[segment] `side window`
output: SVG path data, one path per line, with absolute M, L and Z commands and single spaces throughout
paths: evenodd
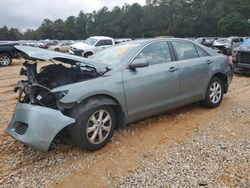
M 181 60 L 196 58 L 198 58 L 199 57 L 194 45 L 190 42 L 186 41 L 172 41 L 173 46 L 175 49 L 178 59 Z
M 95 46 L 103 46 L 104 44 L 104 40 L 100 40 Z
M 103 45 L 112 45 L 112 41 L 110 40 L 105 40 L 104 42 L 105 44 Z
M 152 44 L 151 44 L 146 47 L 137 55 L 135 59 L 139 59 L 144 58 L 149 60 L 151 65 L 168 62 L 172 61 L 171 55 L 167 42 L 157 42 Z
M 205 50 L 200 47 L 196 45 L 195 47 L 196 47 L 199 57 L 203 57 L 210 56 Z

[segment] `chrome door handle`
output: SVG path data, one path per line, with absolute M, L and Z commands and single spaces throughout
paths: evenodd
M 174 67 L 170 67 L 169 70 L 169 72 L 174 72 L 178 70 L 178 68 Z

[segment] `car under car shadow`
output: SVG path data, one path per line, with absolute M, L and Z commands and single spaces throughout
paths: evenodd
M 116 129 L 113 139 L 111 139 L 110 143 L 106 146 L 96 151 L 89 152 L 87 151 L 81 151 L 83 152 L 96 154 L 98 152 L 102 151 L 106 151 L 106 148 L 108 148 L 108 145 L 113 143 L 112 142 L 118 137 L 115 135 L 119 134 L 123 136 L 121 137 L 127 137 L 131 136 L 134 129 L 138 130 L 142 129 L 147 126 L 155 126 L 153 125 L 166 120 L 169 120 L 169 127 L 176 123 L 176 120 L 181 120 L 183 116 L 195 110 L 201 111 L 200 110 L 208 111 L 209 109 L 202 107 L 199 102 L 195 102 L 175 109 L 164 112 L 160 114 L 156 115 L 143 119 L 137 121 L 129 124 L 124 128 L 120 128 Z M 58 133 L 51 144 L 50 148 L 48 152 L 53 151 L 68 152 L 72 150 L 73 149 L 80 149 L 76 146 L 75 146 L 69 135 L 67 127 L 66 127 Z M 129 134 L 124 134 L 124 132 L 126 132 Z

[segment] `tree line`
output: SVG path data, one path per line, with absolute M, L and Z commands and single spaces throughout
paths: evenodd
M 77 16 L 69 16 L 66 20 L 58 19 L 54 21 L 46 18 L 36 30 L 29 29 L 22 33 L 17 29 L 4 27 L 0 29 L 0 40 L 18 40 L 22 39 L 26 40 L 30 39 L 34 40 L 41 39 L 57 39 L 61 40 L 66 39 L 85 39 L 90 36 L 97 35 L 101 35 L 110 36 L 116 38 L 123 37 L 136 38 L 162 36 L 187 37 L 212 36 L 231 36 L 235 35 L 242 36 L 250 36 L 250 5 L 249 0 L 146 0 L 146 5 L 142 6 L 137 3 L 131 5 L 126 4 L 122 7 L 114 7 L 111 11 L 106 7 L 101 8 L 100 10 L 89 13 L 80 12 Z

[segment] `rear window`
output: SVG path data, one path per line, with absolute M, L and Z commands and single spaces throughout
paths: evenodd
M 189 59 L 198 58 L 199 56 L 195 48 L 194 44 L 190 43 L 192 42 L 184 41 L 172 41 L 173 46 L 176 52 L 178 59 L 181 60 Z
M 200 47 L 196 45 L 195 47 L 196 47 L 199 57 L 203 57 L 210 56 L 208 52 L 207 52 L 203 49 Z

